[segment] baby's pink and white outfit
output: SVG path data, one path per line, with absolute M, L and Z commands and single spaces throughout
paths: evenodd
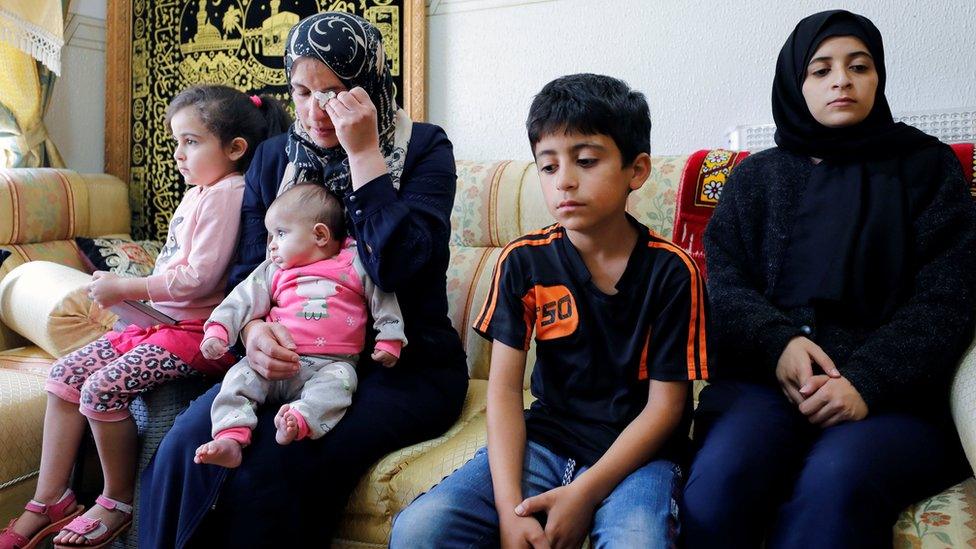
M 209 361 L 200 352 L 204 321 L 223 298 L 227 278 L 226 273 L 236 251 L 245 178 L 235 173 L 209 186 L 194 186 L 188 190 L 171 218 L 166 243 L 156 260 L 153 272 L 147 279 L 147 287 L 154 307 L 178 321 L 176 325 L 158 325 L 145 328 L 131 325 L 121 332 L 114 331 L 56 361 L 44 386 L 47 391 L 68 402 L 79 403 L 81 413 L 93 419 L 103 421 L 120 421 L 129 417 L 129 405 L 138 395 L 163 383 L 200 374 L 221 375 L 233 361 L 228 357 Z
M 283 269 L 269 259 L 260 264 L 247 279 L 241 282 L 213 312 L 205 325 L 204 339 L 214 337 L 232 346 L 244 325 L 257 318 L 279 323 L 288 329 L 300 358 L 300 371 L 290 379 L 270 381 L 253 370 L 245 357 L 229 370 L 211 409 L 213 438 L 230 438 L 247 445 L 258 420 L 253 408 L 269 399 L 290 403 L 290 415 L 296 419 L 299 429 L 297 439 L 321 437 L 335 426 L 349 406 L 358 381 L 355 365 L 366 343 L 367 304 L 373 316 L 377 342 L 375 348 L 398 356 L 406 341 L 401 312 L 394 294 L 382 291 L 373 283 L 360 262 L 355 242 L 348 238 L 337 256 L 303 266 Z

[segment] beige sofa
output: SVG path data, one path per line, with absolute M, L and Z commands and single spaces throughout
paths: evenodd
M 466 349 L 471 382 L 461 419 L 443 436 L 387 455 L 370 470 L 353 493 L 334 543 L 338 547 L 385 547 L 393 517 L 417 496 L 464 463 L 485 441 L 486 388 L 490 346 L 469 329 L 487 292 L 490 274 L 503 246 L 513 238 L 550 222 L 541 197 L 535 166 L 527 162 L 458 162 L 458 191 L 452 216 L 453 230 L 448 281 L 450 315 Z M 44 259 L 80 268 L 71 236 L 128 232 L 128 214 L 124 185 L 110 176 L 84 176 L 66 171 L 41 173 L 33 170 L 0 173 L 0 247 L 16 252 L 0 269 L 0 279 L 25 259 Z M 41 388 L 45 369 L 53 358 L 0 323 L 0 519 L 14 514 L 32 492 L 38 462 L 44 397 Z M 904 511 L 895 529 L 897 546 L 930 547 L 976 547 L 976 480 L 971 479 Z M 687 156 L 655 157 L 652 175 L 643 188 L 631 195 L 629 210 L 658 233 L 670 238 Z M 953 402 L 959 430 L 971 463 L 976 461 L 976 353 L 968 354 L 954 384 Z M 11 222 L 10 196 L 16 196 L 17 211 L 36 211 Z M 71 209 L 48 210 L 54 196 L 63 203 L 69 194 Z M 52 294 L 64 293 L 52 287 Z
M 125 233 L 130 231 L 127 185 L 112 176 L 101 174 L 80 174 L 65 170 L 27 169 L 21 170 L 0 170 L 0 247 L 12 253 L 0 267 L 0 281 L 4 281 L 9 272 L 27 261 L 46 260 L 79 269 L 84 269 L 73 237 Z M 52 359 L 50 353 L 10 329 L 7 322 L 0 321 L 0 521 L 18 513 L 33 493 L 39 461 L 43 417 L 46 398 L 42 386 Z M 9 314 L 16 296 L 0 293 L 0 319 L 18 317 L 18 323 L 26 323 L 29 316 L 36 318 L 38 326 L 48 327 L 36 336 L 49 351 L 57 351 L 47 334 L 62 332 L 62 341 L 70 341 L 80 325 L 90 324 L 89 315 L 78 315 L 75 322 L 59 317 L 55 310 L 70 289 L 64 286 L 46 288 L 29 307 L 18 306 L 17 315 Z

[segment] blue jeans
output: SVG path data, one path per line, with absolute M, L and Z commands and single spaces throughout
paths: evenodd
M 390 548 L 436 547 L 441 548 L 495 547 L 499 546 L 499 519 L 495 507 L 487 450 L 483 447 L 477 451 L 472 459 L 401 512 L 394 521 Z M 655 460 L 639 468 L 623 479 L 603 502 L 597 507 L 590 532 L 591 547 L 672 547 L 679 531 L 677 498 L 681 488 L 681 471 L 678 465 L 666 460 Z M 527 498 L 569 483 L 585 471 L 587 467 L 576 468 L 573 460 L 561 457 L 539 444 L 529 441 L 526 448 L 522 478 L 523 495 Z

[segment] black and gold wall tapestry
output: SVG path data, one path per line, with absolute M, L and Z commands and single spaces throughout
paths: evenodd
M 224 83 L 251 94 L 272 94 L 287 103 L 289 99 L 283 64 L 285 41 L 289 29 L 303 17 L 322 11 L 343 11 L 358 14 L 373 23 L 381 31 L 397 91 L 397 100 L 416 121 L 425 118 L 425 0 L 108 0 L 106 131 L 106 171 L 129 182 L 132 208 L 132 234 L 139 238 L 164 239 L 170 215 L 187 189 L 172 160 L 174 143 L 164 123 L 165 109 L 172 98 L 188 86 L 201 83 Z

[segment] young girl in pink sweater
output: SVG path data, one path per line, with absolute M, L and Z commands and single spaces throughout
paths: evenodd
M 165 114 L 175 142 L 174 160 L 189 189 L 173 215 L 164 249 L 157 258 L 153 274 L 144 278 L 121 278 L 109 272 L 95 272 L 88 295 L 104 309 L 127 299 L 151 299 L 155 307 L 178 321 L 175 325 L 157 325 L 146 329 L 131 325 L 121 332 L 112 332 L 54 363 L 45 387 L 48 393 L 40 471 L 34 498 L 26 506 L 26 511 L 0 533 L 0 549 L 33 547 L 49 535 L 60 530 L 54 540 L 56 547 L 102 547 L 120 534 L 131 522 L 137 442 L 136 426 L 127 408 L 136 396 L 170 381 L 203 374 L 222 374 L 230 364 L 228 360 L 208 360 L 199 353 L 204 321 L 224 296 L 225 272 L 235 252 L 244 186 L 242 174 L 260 141 L 285 129 L 289 122 L 285 109 L 272 98 L 251 97 L 225 86 L 195 86 L 177 95 Z M 67 485 L 87 423 L 92 428 L 105 480 L 104 490 L 86 514 Z

